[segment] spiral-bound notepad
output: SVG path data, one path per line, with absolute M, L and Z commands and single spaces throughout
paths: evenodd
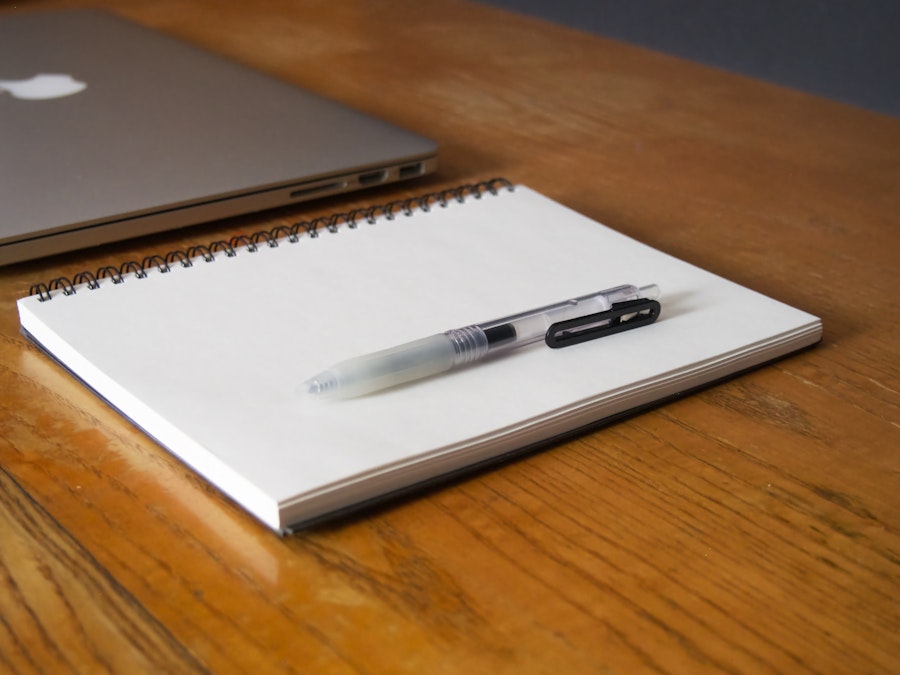
M 18 305 L 23 331 L 125 416 L 270 527 L 281 531 L 473 467 L 581 428 L 641 408 L 818 342 L 822 333 L 820 320 L 631 239 L 526 188 L 494 181 L 255 234 L 39 284 Z M 662 291 L 660 320 L 651 325 L 556 351 L 536 343 L 474 366 L 356 399 L 315 401 L 298 393 L 301 382 L 335 362 L 440 332 L 542 306 L 620 284 L 657 284 Z

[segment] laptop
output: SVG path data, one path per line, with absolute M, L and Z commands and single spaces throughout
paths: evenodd
M 431 140 L 101 10 L 72 10 L 55 12 L 5 12 L 0 19 L 0 265 L 421 176 L 437 168 L 437 147 Z M 329 68 L 330 64 L 310 60 L 308 68 Z

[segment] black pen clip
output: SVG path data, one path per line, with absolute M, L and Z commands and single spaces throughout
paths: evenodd
M 640 327 L 653 323 L 659 316 L 661 309 L 660 303 L 655 300 L 642 298 L 613 304 L 609 310 L 555 323 L 550 326 L 545 336 L 545 342 L 551 348 L 560 348 L 592 340 L 616 333 Z

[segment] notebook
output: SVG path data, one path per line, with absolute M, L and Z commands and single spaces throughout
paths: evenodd
M 665 400 L 816 343 L 823 332 L 820 319 L 633 240 L 526 187 L 498 180 L 285 227 L 39 284 L 18 305 L 22 330 L 61 364 L 139 427 L 271 528 L 281 531 L 468 469 Z M 336 362 L 459 327 L 512 314 L 626 283 L 660 287 L 660 318 L 650 325 L 557 350 L 536 343 L 469 367 L 359 398 L 322 401 L 303 396 L 300 383 Z
M 437 151 L 433 141 L 117 16 L 97 10 L 29 12 L 14 10 L 0 13 L 0 127 L 15 131 L 4 135 L 0 163 L 0 265 L 8 263 L 419 176 L 435 170 Z M 310 61 L 310 69 L 324 66 Z

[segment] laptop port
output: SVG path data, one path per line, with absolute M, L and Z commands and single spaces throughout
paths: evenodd
M 398 173 L 400 179 L 410 178 L 421 175 L 423 173 L 424 167 L 422 162 L 417 162 L 417 163 L 401 166 Z
M 304 198 L 321 193 L 332 192 L 342 190 L 347 186 L 347 181 L 339 181 L 337 182 L 327 183 L 299 189 L 291 192 L 290 197 L 294 199 Z
M 387 176 L 387 170 L 381 170 L 358 175 L 358 181 L 361 186 L 367 186 L 383 182 Z

